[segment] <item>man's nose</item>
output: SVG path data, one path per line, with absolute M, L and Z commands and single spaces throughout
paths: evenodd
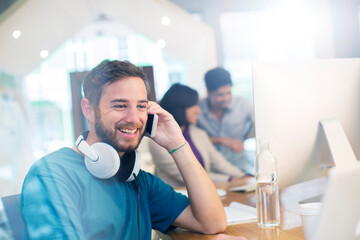
M 226 94 L 224 97 L 225 102 L 226 101 L 230 101 L 232 97 L 232 95 L 230 94 Z
M 127 113 L 126 111 L 125 121 L 131 123 L 135 123 L 139 122 L 140 117 L 137 108 L 128 108 Z

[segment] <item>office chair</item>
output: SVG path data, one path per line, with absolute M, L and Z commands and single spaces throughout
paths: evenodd
M 21 214 L 20 207 L 20 194 L 15 194 L 17 195 L 13 195 L 2 197 L 1 196 L 1 200 L 3 204 L 5 212 L 7 216 L 14 240 L 21 240 L 22 238 L 22 233 L 24 225 Z

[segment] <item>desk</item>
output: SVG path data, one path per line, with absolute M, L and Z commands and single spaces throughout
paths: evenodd
M 298 208 L 298 202 L 301 200 L 323 194 L 326 188 L 327 178 L 324 177 L 290 186 L 280 191 L 281 224 L 280 227 L 264 229 L 258 227 L 256 222 L 246 223 L 228 226 L 224 234 L 239 236 L 237 235 L 243 236 L 250 240 L 260 239 L 261 240 L 290 240 L 304 239 L 301 218 L 297 212 Z M 228 206 L 232 201 L 236 201 L 242 203 L 255 207 L 256 205 L 255 193 L 241 193 L 227 192 L 227 195 L 222 200 L 224 206 Z M 174 240 L 189 240 L 194 239 L 198 240 L 213 239 L 215 235 L 205 235 L 188 231 L 175 230 L 167 234 Z M 216 186 L 227 190 L 228 186 L 220 184 Z

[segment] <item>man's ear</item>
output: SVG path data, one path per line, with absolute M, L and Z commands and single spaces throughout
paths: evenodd
M 82 111 L 85 117 L 90 121 L 94 121 L 95 119 L 95 110 L 94 108 L 87 98 L 83 98 L 81 101 L 81 105 Z

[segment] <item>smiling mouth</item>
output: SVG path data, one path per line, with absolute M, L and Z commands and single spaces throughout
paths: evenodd
M 121 128 L 119 129 L 122 133 L 129 134 L 134 134 L 139 130 L 137 129 L 131 129 Z

